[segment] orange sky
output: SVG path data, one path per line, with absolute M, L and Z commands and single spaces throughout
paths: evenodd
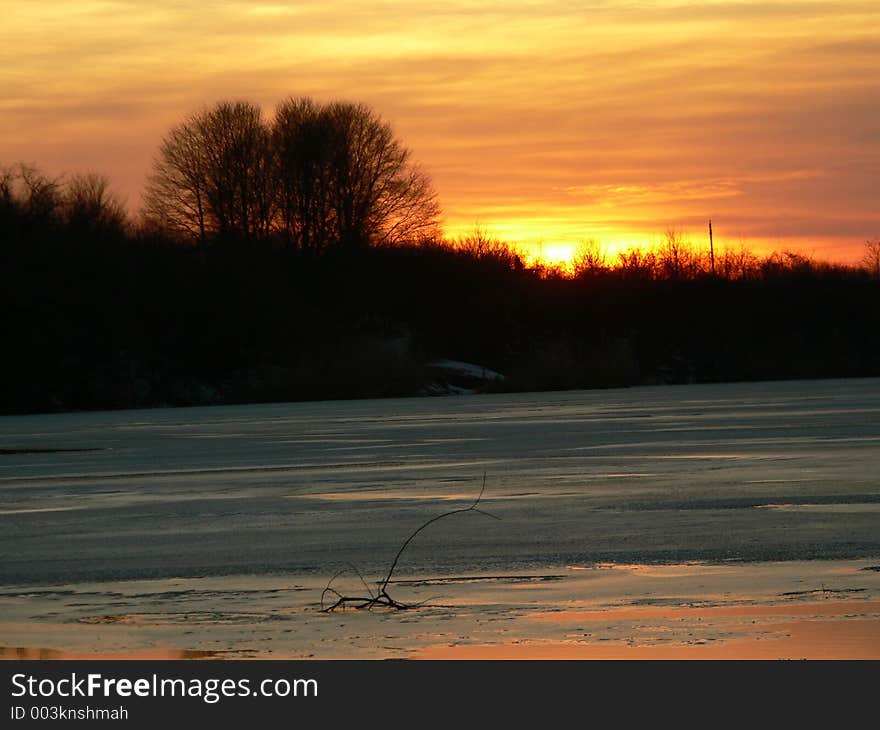
M 712 217 L 718 246 L 790 247 L 835 260 L 856 261 L 866 238 L 880 237 L 880 4 L 875 0 L 656 0 L 652 2 L 539 0 L 411 2 L 307 0 L 295 3 L 134 0 L 31 2 L 0 0 L 0 164 L 27 160 L 51 172 L 94 170 L 104 172 L 135 210 L 154 153 L 168 128 L 205 104 L 241 97 L 261 104 L 268 115 L 281 97 L 298 95 L 366 101 L 386 117 L 436 182 L 449 234 L 467 232 L 477 221 L 491 233 L 558 257 L 580 241 L 594 238 L 612 252 L 620 246 L 658 242 L 669 225 L 679 228 L 695 243 L 704 244 L 706 220 Z

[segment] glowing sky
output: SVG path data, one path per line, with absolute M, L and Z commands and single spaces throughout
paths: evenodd
M 366 101 L 388 119 L 434 180 L 451 235 L 472 229 L 476 221 L 500 237 L 542 245 L 546 256 L 559 255 L 573 244 L 593 237 L 607 247 L 656 242 L 670 225 L 679 227 L 695 242 L 703 243 L 706 220 L 712 217 L 718 244 L 789 247 L 837 260 L 856 260 L 865 239 L 880 236 L 880 3 L 876 0 L 711 0 L 599 1 L 535 0 L 411 2 L 308 0 L 292 3 L 131 0 L 97 1 L 0 0 L 0 163 L 33 162 L 50 172 L 95 170 L 106 173 L 135 210 L 151 160 L 165 131 L 192 111 L 221 99 L 246 99 L 261 104 L 267 113 L 287 95 Z

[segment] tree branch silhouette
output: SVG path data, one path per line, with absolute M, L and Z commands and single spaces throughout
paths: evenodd
M 388 592 L 387 588 L 403 553 L 416 536 L 431 525 L 445 518 L 470 512 L 477 513 L 496 520 L 502 519 L 478 507 L 484 494 L 486 485 L 486 473 L 484 472 L 481 489 L 477 497 L 470 506 L 445 512 L 428 520 L 411 533 L 403 543 L 394 558 L 386 576 L 381 582 L 376 593 L 372 591 L 357 568 L 352 564 L 336 573 L 330 580 L 321 595 L 321 611 L 326 613 L 351 605 L 357 609 L 371 609 L 375 607 L 384 607 L 402 610 L 417 608 L 425 603 L 406 604 L 396 600 Z M 350 567 L 360 578 L 369 596 L 356 596 L 344 595 L 332 587 L 332 583 L 346 572 Z M 324 605 L 328 595 L 335 597 L 335 601 L 329 605 Z

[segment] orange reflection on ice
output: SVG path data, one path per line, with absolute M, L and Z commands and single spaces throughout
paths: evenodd
M 816 601 L 766 605 L 736 605 L 701 607 L 629 607 L 604 611 L 563 611 L 535 614 L 533 620 L 564 625 L 591 625 L 592 631 L 576 639 L 519 641 L 494 644 L 431 646 L 416 654 L 419 659 L 503 659 L 507 660 L 572 659 L 683 659 L 756 660 L 763 659 L 880 660 L 880 601 Z M 603 638 L 602 626 L 650 620 L 650 626 L 633 624 L 631 637 Z M 702 624 L 703 619 L 716 619 Z
M 837 660 L 880 660 L 880 623 L 876 620 L 830 620 L 826 621 L 799 621 L 791 623 L 769 624 L 764 627 L 778 632 L 769 637 L 746 637 L 723 641 L 645 645 L 605 642 L 547 642 L 482 645 L 432 646 L 418 653 L 415 658 L 434 660 L 442 659 L 564 660 L 765 660 L 788 659 Z
M 749 604 L 741 604 L 710 606 L 629 606 L 607 610 L 569 611 L 545 612 L 534 614 L 532 618 L 539 621 L 564 622 L 576 621 L 613 622 L 656 618 L 713 617 L 829 617 L 858 615 L 862 617 L 870 616 L 880 622 L 880 601 L 822 601 L 759 605 Z
M 180 649 L 155 649 L 114 652 L 88 652 L 64 651 L 47 648 L 31 647 L 8 647 L 0 647 L 0 660 L 168 660 L 191 659 L 208 659 L 221 658 L 222 652 L 203 651 Z

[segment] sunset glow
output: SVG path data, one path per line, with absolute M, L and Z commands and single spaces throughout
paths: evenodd
M 295 3 L 96 0 L 2 4 L 5 30 L 0 59 L 0 163 L 32 162 L 53 173 L 83 170 L 103 171 L 135 212 L 153 156 L 165 131 L 191 112 L 220 99 L 247 99 L 260 104 L 267 116 L 282 98 L 294 96 L 365 101 L 387 118 L 435 183 L 449 236 L 465 235 L 477 222 L 530 255 L 552 263 L 567 261 L 580 243 L 592 238 L 611 254 L 630 245 L 659 243 L 668 226 L 677 226 L 694 245 L 707 245 L 706 222 L 712 218 L 718 246 L 744 243 L 758 250 L 789 248 L 835 260 L 857 261 L 865 240 L 880 235 L 877 183 L 880 178 L 880 5 L 874 0 L 770 0 L 660 0 L 641 4 L 612 0 L 586 2 L 518 0 L 499 2 L 303 2 Z

